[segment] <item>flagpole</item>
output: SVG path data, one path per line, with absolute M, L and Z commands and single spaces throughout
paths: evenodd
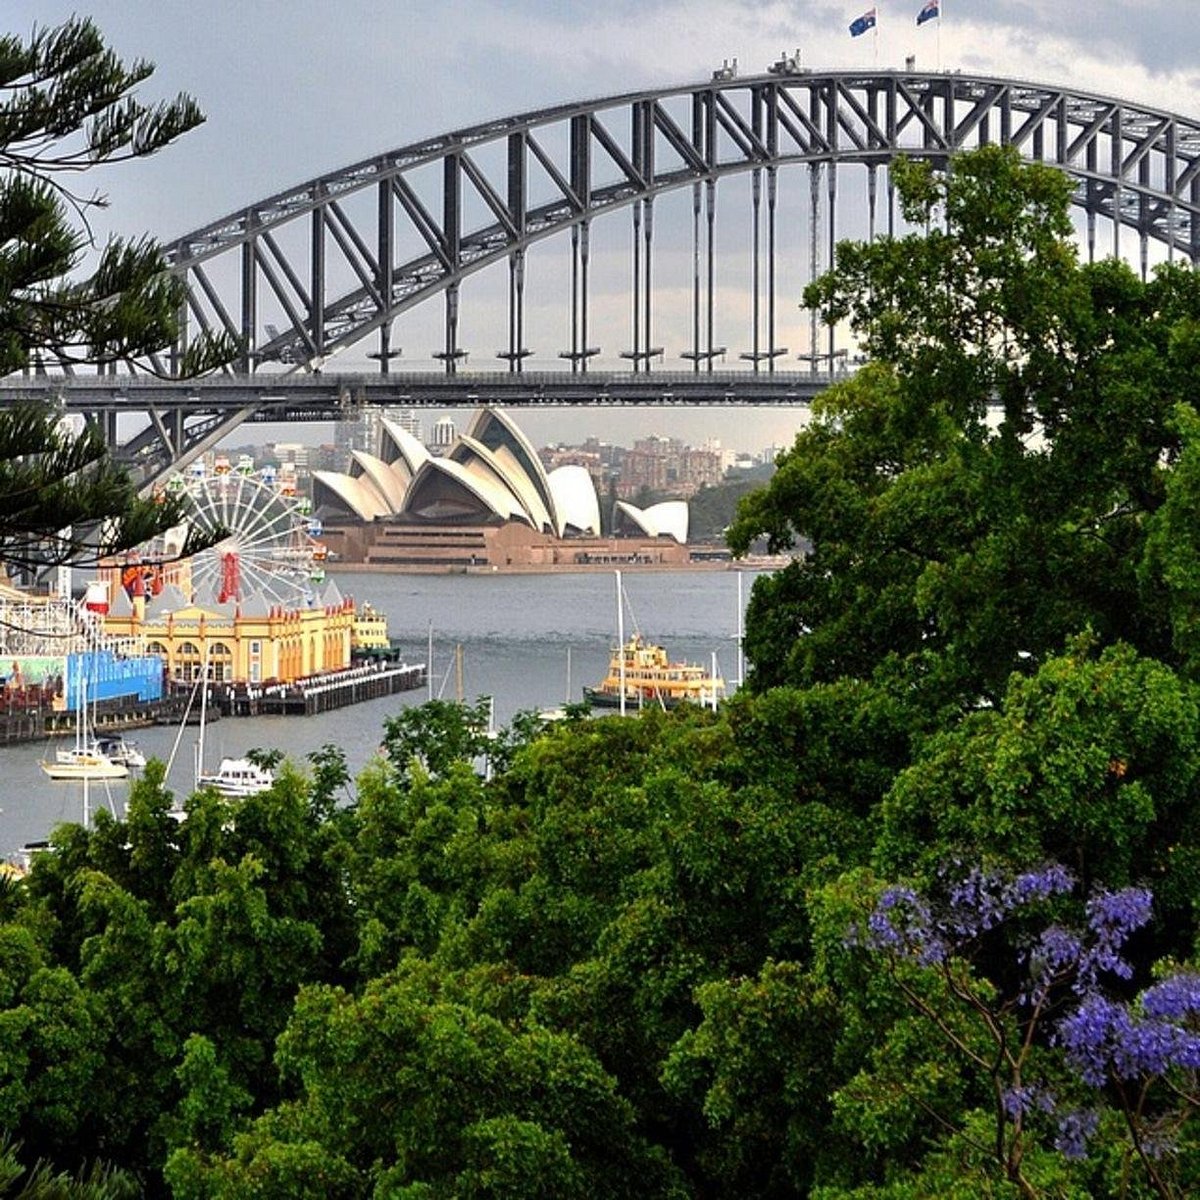
M 937 21 L 937 58 L 938 72 L 942 72 L 942 29 L 943 11 L 946 0 L 939 0 L 938 16 Z

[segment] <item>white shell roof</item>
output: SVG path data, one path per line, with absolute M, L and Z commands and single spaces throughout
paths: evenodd
M 429 519 L 462 519 L 478 514 L 490 519 L 523 521 L 535 529 L 561 536 L 569 529 L 598 535 L 600 528 L 599 503 L 595 488 L 584 467 L 564 466 L 548 476 L 529 441 L 511 420 L 497 410 L 483 408 L 474 415 L 467 433 L 458 437 L 443 458 L 431 456 L 416 438 L 394 422 L 384 419 L 382 457 L 359 451 L 352 453 L 352 475 L 321 471 L 314 472 L 316 506 L 329 502 L 366 521 L 402 512 Z
M 523 511 L 525 517 L 534 528 L 550 531 L 554 529 L 554 522 L 534 484 L 510 455 L 495 454 L 480 442 L 468 435 L 461 435 L 447 452 L 446 457 L 473 470 L 486 469 L 512 494 Z
M 534 448 L 513 420 L 499 410 L 485 407 L 476 412 L 466 433 L 487 447 L 498 462 L 521 473 L 528 478 L 540 497 L 546 513 L 551 515 L 554 505 L 551 491 L 545 472 Z M 536 518 L 532 509 L 529 516 Z M 546 524 L 554 525 L 552 520 Z
M 388 507 L 389 512 L 396 512 L 403 506 L 404 496 L 409 480 L 405 467 L 398 471 L 382 459 L 360 450 L 354 450 L 352 454 L 352 478 L 368 478 Z
M 339 502 L 362 520 L 370 521 L 391 511 L 386 501 L 367 477 L 355 477 L 331 471 L 315 471 L 313 475 L 314 483 L 314 507 L 320 508 L 322 503 L 320 489 L 325 488 Z
M 385 418 L 382 422 L 382 458 L 395 470 L 401 474 L 406 484 L 412 479 L 425 461 L 431 457 L 424 445 L 412 434 L 393 421 Z
M 430 457 L 421 467 L 408 490 L 405 509 L 418 515 L 436 505 L 436 494 L 448 484 L 452 492 L 457 491 L 463 497 L 459 507 L 485 511 L 488 516 L 529 521 L 528 517 L 520 507 L 517 500 L 490 470 L 482 470 L 477 459 L 469 466 L 444 458 Z
M 600 517 L 599 502 L 593 480 L 586 469 L 578 465 L 565 465 L 550 472 L 547 477 L 554 503 L 557 522 L 556 534 L 561 537 L 569 527 L 598 537 L 600 531 Z
M 645 534 L 652 537 L 669 536 L 681 544 L 687 544 L 689 513 L 686 501 L 677 500 L 660 503 L 643 510 L 625 501 L 619 501 L 615 502 L 617 512 L 623 515 Z

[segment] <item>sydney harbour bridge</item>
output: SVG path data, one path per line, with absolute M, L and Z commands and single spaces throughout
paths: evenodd
M 829 384 L 854 351 L 809 313 L 806 346 L 781 345 L 782 313 L 794 328 L 802 286 L 830 265 L 837 239 L 900 233 L 889 164 L 900 155 L 945 162 L 956 152 L 991 143 L 1013 144 L 1028 159 L 1056 166 L 1072 177 L 1082 254 L 1126 256 L 1144 275 L 1153 260 L 1200 258 L 1200 121 L 1119 100 L 1032 83 L 953 72 L 808 70 L 786 55 L 758 76 L 723 68 L 702 82 L 564 104 L 416 141 L 278 193 L 182 237 L 165 248 L 172 270 L 187 283 L 181 341 L 157 360 L 86 375 L 59 372 L 51 363 L 0 384 L 0 404 L 25 396 L 48 397 L 97 424 L 144 481 L 183 465 L 247 421 L 329 420 L 354 414 L 361 405 L 560 404 L 799 404 Z M 220 374 L 186 381 L 174 377 L 188 339 L 200 331 L 225 332 L 238 342 L 241 356 Z M 435 318 L 438 346 L 424 367 L 408 367 L 395 331 L 417 312 Z M 730 304 L 718 200 L 733 195 L 740 230 L 735 304 Z M 558 346 L 529 346 L 530 310 L 555 311 L 561 335 Z M 466 346 L 473 305 L 486 305 L 502 346 Z M 676 275 L 666 287 L 657 270 L 665 241 L 675 249 Z M 621 222 L 620 248 L 598 252 L 599 234 Z M 533 255 L 555 258 L 556 270 L 532 270 Z M 597 273 L 607 270 L 604 297 L 597 298 Z M 352 349 L 371 363 L 351 369 Z M 493 282 L 475 298 L 476 276 Z

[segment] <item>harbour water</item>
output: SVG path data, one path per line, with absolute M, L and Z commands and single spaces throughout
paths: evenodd
M 333 577 L 342 593 L 383 610 L 408 662 L 426 661 L 430 629 L 433 636 L 432 691 L 444 699 L 457 698 L 456 647 L 461 646 L 462 694 L 467 701 L 491 695 L 498 723 L 507 723 L 515 713 L 580 699 L 582 685 L 602 679 L 616 635 L 616 587 L 612 573 L 453 575 L 428 576 L 340 573 Z M 672 657 L 709 665 L 713 653 L 731 691 L 737 679 L 738 576 L 734 571 L 625 572 L 625 628 L 665 645 Z M 311 717 L 228 718 L 208 724 L 205 763 L 214 768 L 222 756 L 239 756 L 252 747 L 277 748 L 301 763 L 308 752 L 330 742 L 344 749 L 352 774 L 363 768 L 378 747 L 385 717 L 428 698 L 422 689 Z M 82 784 L 50 783 L 37 764 L 56 747 L 49 742 L 0 748 L 0 859 L 27 841 L 44 838 L 56 823 L 81 819 Z M 167 782 L 178 795 L 186 795 L 192 783 L 195 727 L 184 730 Z M 155 726 L 130 734 L 144 752 L 167 761 L 179 729 Z M 92 784 L 89 801 L 123 813 L 127 783 Z M 755 574 L 742 575 L 743 603 L 747 603 Z

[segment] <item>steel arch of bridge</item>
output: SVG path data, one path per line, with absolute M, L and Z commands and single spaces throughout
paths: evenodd
M 1144 270 L 1151 239 L 1195 262 L 1200 256 L 1200 122 L 1106 97 L 1024 82 L 954 73 L 802 71 L 785 59 L 769 74 L 624 94 L 509 117 L 412 143 L 275 195 L 181 238 L 167 248 L 169 261 L 188 284 L 187 323 L 191 328 L 221 329 L 242 340 L 242 373 L 274 360 L 297 370 L 319 370 L 331 356 L 373 334 L 384 373 L 395 356 L 389 333 L 395 317 L 439 292 L 445 294 L 445 370 L 452 375 L 463 352 L 457 342 L 459 284 L 471 273 L 507 259 L 509 268 L 508 369 L 518 372 L 528 351 L 523 345 L 525 252 L 536 241 L 569 230 L 572 246 L 571 367 L 586 371 L 590 355 L 588 320 L 589 225 L 594 216 L 623 207 L 634 208 L 634 240 L 633 369 L 651 358 L 652 216 L 655 196 L 691 185 L 696 253 L 692 362 L 712 366 L 712 224 L 717 180 L 751 171 L 755 217 L 754 360 L 775 358 L 774 229 L 777 170 L 792 163 L 811 167 L 814 214 L 824 171 L 830 248 L 835 243 L 838 166 L 867 166 L 871 231 L 876 223 L 877 171 L 899 154 L 945 160 L 956 152 L 993 141 L 1015 145 L 1027 158 L 1060 167 L 1076 180 L 1075 202 L 1086 212 L 1088 253 L 1095 254 L 1097 219 L 1111 223 L 1113 251 L 1119 253 L 1122 226 L 1138 232 Z M 759 349 L 759 231 L 764 173 L 768 225 L 767 350 Z M 708 223 L 707 319 L 701 322 L 700 213 Z M 305 254 L 288 253 L 279 242 L 284 227 L 304 221 Z M 431 204 L 412 181 L 422 171 L 440 178 L 440 198 Z M 267 297 L 283 319 L 261 336 L 259 302 Z M 349 197 L 374 191 L 369 220 L 347 211 Z M 416 255 L 397 256 L 405 240 L 421 247 Z M 551 198 L 533 202 L 535 177 Z M 886 201 L 889 228 L 893 209 L 889 177 Z M 334 274 L 353 283 L 332 287 Z M 815 218 L 812 257 L 817 260 Z

